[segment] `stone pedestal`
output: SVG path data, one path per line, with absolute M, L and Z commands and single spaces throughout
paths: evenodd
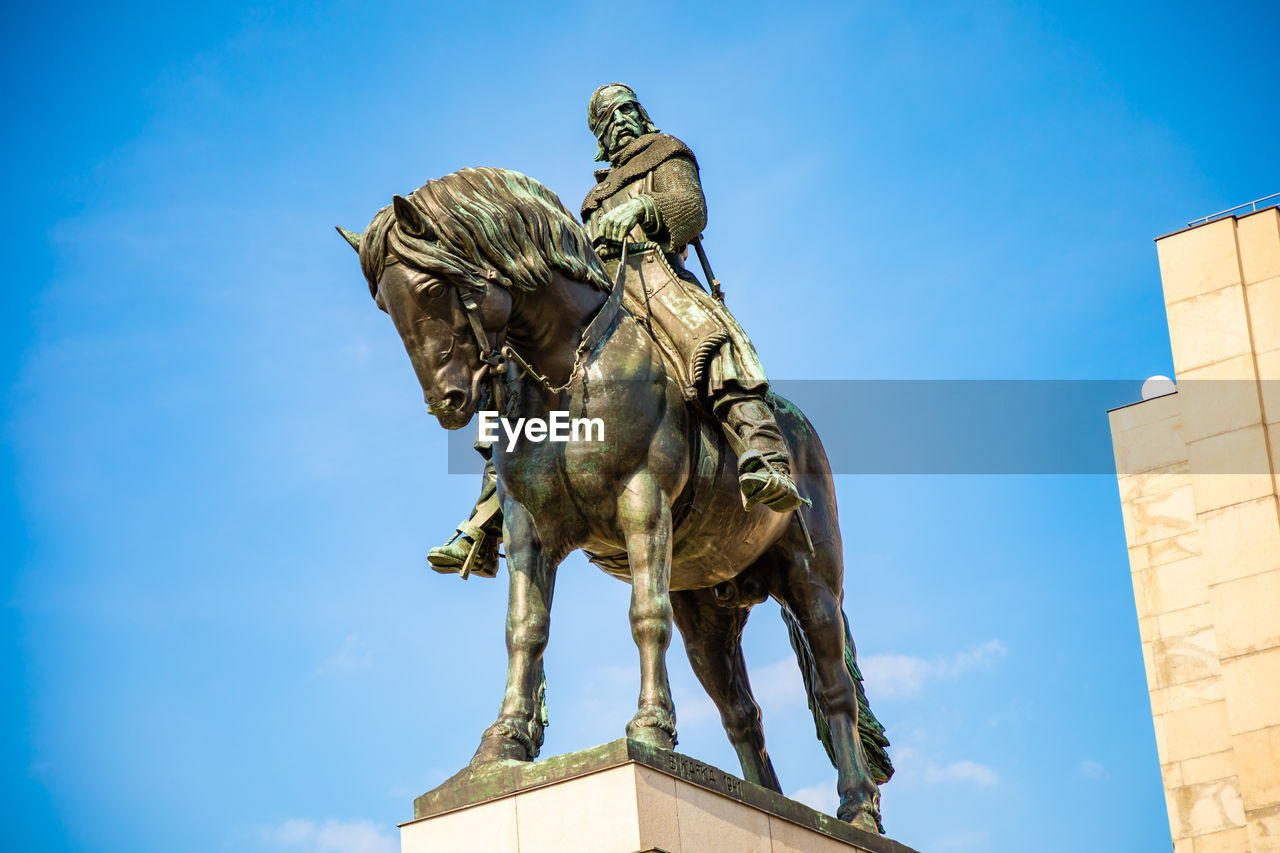
M 467 771 L 415 800 L 415 819 L 401 825 L 403 853 L 720 853 L 914 853 L 907 847 L 881 836 L 871 834 L 703 763 L 674 752 L 652 749 L 629 739 L 621 739 L 598 747 L 533 763 L 512 764 L 476 774 Z

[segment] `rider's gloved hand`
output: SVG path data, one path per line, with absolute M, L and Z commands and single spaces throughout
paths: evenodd
M 644 202 L 638 198 L 632 198 L 607 212 L 600 217 L 598 225 L 598 238 L 610 243 L 619 244 L 624 241 L 633 228 L 646 218 L 646 208 Z

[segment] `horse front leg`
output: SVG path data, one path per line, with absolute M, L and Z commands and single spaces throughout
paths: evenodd
M 549 636 L 549 620 L 557 566 L 546 557 L 528 511 L 518 504 L 511 503 L 505 508 L 504 533 L 510 582 L 506 634 L 509 663 L 506 689 L 498 719 L 484 732 L 480 745 L 471 762 L 472 766 L 503 760 L 532 761 L 542 745 L 545 720 L 543 705 L 543 656 Z
M 618 517 L 625 540 L 631 573 L 632 593 L 629 613 L 633 638 L 639 650 L 641 681 L 637 712 L 626 728 L 628 737 L 657 748 L 670 749 L 676 745 L 675 712 L 668 679 L 665 655 L 671 639 L 673 614 L 669 591 L 671 560 L 671 515 L 665 494 L 652 475 L 643 469 L 630 482 L 619 500 Z

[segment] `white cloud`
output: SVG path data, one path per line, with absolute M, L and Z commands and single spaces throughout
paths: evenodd
M 718 709 L 704 691 L 697 691 L 681 690 L 672 697 L 676 708 L 678 724 L 682 726 L 698 726 L 712 722 L 719 723 L 720 719 Z
M 892 697 L 913 695 L 918 692 L 928 677 L 934 665 L 924 659 L 907 655 L 895 654 L 871 655 L 859 662 L 864 675 L 864 681 L 873 686 L 874 693 L 878 696 Z
M 954 760 L 949 762 L 937 755 L 936 749 L 922 742 L 928 740 L 927 731 L 908 731 L 899 744 L 890 748 L 896 770 L 893 784 L 909 787 L 919 784 L 933 785 L 946 784 L 958 784 L 971 788 L 990 788 L 1001 782 L 999 772 L 991 766 L 967 759 Z
M 951 675 L 958 675 L 976 669 L 986 668 L 995 660 L 1003 657 L 1006 653 L 1006 649 L 999 640 L 993 639 L 980 644 L 969 650 L 958 653 L 953 659 L 948 669 Z
M 372 350 L 368 343 L 362 339 L 348 344 L 340 348 L 340 353 L 358 362 L 368 362 Z
M 344 673 L 367 669 L 372 665 L 372 654 L 366 642 L 357 634 L 352 633 L 346 636 L 336 652 L 328 658 L 320 663 L 317 669 L 317 674 Z
M 805 705 L 806 695 L 802 677 L 797 660 L 793 657 L 787 657 L 766 666 L 750 671 L 749 678 L 753 693 L 757 699 L 768 702 L 789 699 L 794 699 Z
M 928 766 L 924 772 L 924 778 L 928 783 L 957 782 L 976 785 L 982 787 L 990 787 L 998 783 L 999 779 L 998 773 L 990 766 L 967 760 L 959 760 L 943 766 Z
M 1076 767 L 1076 775 L 1082 778 L 1095 780 L 1104 778 L 1108 775 L 1105 767 L 1098 762 L 1091 759 L 1085 759 Z
M 908 697 L 917 693 L 930 681 L 951 680 L 973 671 L 987 669 L 997 660 L 1005 656 L 1007 650 L 999 640 L 992 639 L 947 658 L 926 659 L 910 655 L 896 654 L 871 655 L 859 661 L 871 699 Z
M 399 842 L 393 835 L 369 821 L 343 822 L 330 819 L 321 824 L 311 820 L 294 818 L 264 832 L 264 841 L 283 850 L 300 850 L 309 853 L 399 853 Z
M 899 774 L 909 773 L 929 784 L 960 784 L 972 787 L 989 788 L 999 784 L 999 775 L 995 768 L 969 760 L 960 760 L 941 766 L 931 763 L 923 767 L 918 766 L 918 756 L 908 750 L 907 767 L 899 767 Z M 829 781 L 812 785 L 785 793 L 788 797 L 829 815 L 835 815 L 838 804 L 837 782 L 833 776 Z
M 788 794 L 790 799 L 800 802 L 826 814 L 835 815 L 838 805 L 838 799 L 836 781 L 834 776 L 830 781 L 798 789 Z
M 774 714 L 799 711 L 808 714 L 807 697 L 798 664 L 794 657 L 786 657 L 764 666 L 749 669 L 749 680 L 753 696 L 762 708 Z M 696 690 L 681 690 L 676 697 L 676 705 L 679 724 L 693 726 L 720 722 L 719 710 L 698 684 Z

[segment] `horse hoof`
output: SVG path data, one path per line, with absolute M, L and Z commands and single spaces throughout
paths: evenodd
M 629 725 L 627 729 L 627 737 L 646 746 L 657 749 L 672 750 L 675 745 L 675 740 L 670 734 L 655 726 L 647 726 Z
M 526 762 L 530 760 L 522 747 L 511 741 L 492 739 L 487 739 L 482 741 L 469 763 L 471 769 L 481 769 L 492 765 L 516 762 Z
M 869 805 L 857 806 L 842 804 L 838 810 L 837 815 L 838 819 L 848 823 L 857 828 L 875 834 L 883 834 L 883 829 L 877 809 Z
M 495 763 L 516 762 L 528 762 L 532 760 L 528 747 L 518 737 L 510 724 L 499 722 L 488 728 L 482 736 L 481 742 L 468 766 L 478 768 Z
M 641 709 L 628 724 L 626 729 L 627 737 L 653 748 L 672 750 L 677 742 L 674 715 L 659 706 L 649 706 Z

